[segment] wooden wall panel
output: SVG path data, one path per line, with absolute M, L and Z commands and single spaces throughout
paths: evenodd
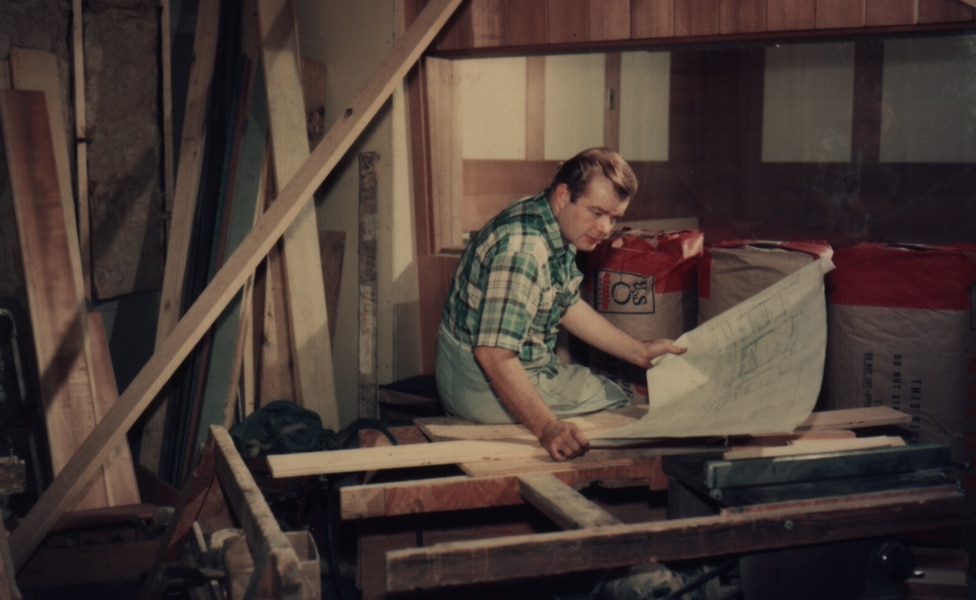
M 530 160 L 540 160 L 544 158 L 545 129 L 545 56 L 528 56 L 526 60 L 526 101 L 525 128 L 526 132 L 525 149 L 525 159 Z
M 527 2 L 523 0 L 507 0 L 506 12 L 507 16 L 507 31 L 511 44 L 516 46 L 544 44 L 548 42 L 548 18 L 547 3 L 537 1 Z
M 767 30 L 772 31 L 786 31 L 809 30 L 814 29 L 816 24 L 816 0 L 767 0 Z
M 721 0 L 720 11 L 720 33 L 725 34 L 760 32 L 766 30 L 766 0 Z
M 674 32 L 676 37 L 690 36 L 715 35 L 720 33 L 720 0 L 682 0 L 674 3 Z
M 816 9 L 816 29 L 864 27 L 865 22 L 865 0 L 817 0 Z
M 507 33 L 507 26 L 508 5 L 507 0 L 477 0 L 471 2 L 472 36 L 471 43 L 474 48 L 496 47 L 510 44 Z
M 972 21 L 976 12 L 972 7 L 968 6 L 961 0 L 918 0 L 918 24 L 966 21 Z
M 631 34 L 630 15 L 630 0 L 590 0 L 588 4 L 589 39 L 593 41 L 608 40 L 620 40 L 629 39 Z
M 567 43 L 584 42 L 589 40 L 588 17 L 589 19 L 588 0 L 546 0 L 549 15 L 548 28 L 549 43 Z
M 631 0 L 631 37 L 634 39 L 664 37 L 670 37 L 674 35 L 674 0 Z
M 866 5 L 865 22 L 867 26 L 879 26 L 913 24 L 918 23 L 919 0 L 870 0 Z

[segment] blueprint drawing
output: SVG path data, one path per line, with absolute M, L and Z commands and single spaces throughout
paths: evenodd
M 649 402 L 647 414 L 630 424 L 600 433 L 592 440 L 595 445 L 610 445 L 638 439 L 704 437 L 791 432 L 810 415 L 814 408 L 823 378 L 827 333 L 824 275 L 834 267 L 829 259 L 821 258 L 684 334 L 676 342 L 688 350 L 682 355 L 665 354 L 647 372 Z

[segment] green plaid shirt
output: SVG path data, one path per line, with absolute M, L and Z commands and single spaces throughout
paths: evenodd
M 449 291 L 443 315 L 442 325 L 463 347 L 488 346 L 515 351 L 526 368 L 542 367 L 557 361 L 554 351 L 558 324 L 565 310 L 580 299 L 581 273 L 575 262 L 576 247 L 563 241 L 559 226 L 544 193 L 518 201 L 500 213 L 482 228 L 464 251 Z

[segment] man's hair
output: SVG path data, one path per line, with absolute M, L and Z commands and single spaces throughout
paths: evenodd
M 636 193 L 638 185 L 637 179 L 631 167 L 617 152 L 608 148 L 599 147 L 585 150 L 561 164 L 552 181 L 550 191 L 562 183 L 566 184 L 570 193 L 571 201 L 574 202 L 585 193 L 592 178 L 596 175 L 603 175 L 611 182 L 618 198 L 622 201 L 632 198 Z

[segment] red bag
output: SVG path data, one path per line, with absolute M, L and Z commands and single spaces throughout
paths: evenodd
M 632 230 L 621 235 L 623 246 L 613 249 L 610 243 L 603 243 L 587 255 L 583 291 L 588 302 L 612 323 L 638 339 L 676 338 L 695 325 L 697 262 L 703 250 L 703 232 L 695 230 L 660 232 Z M 591 369 L 616 381 L 635 404 L 647 403 L 646 371 L 593 349 L 588 356 Z
M 976 464 L 976 244 L 933 246 L 864 243 L 835 253 L 835 270 L 828 274 L 828 345 L 823 403 L 831 409 L 877 406 L 889 406 L 912 415 L 907 437 L 911 443 L 938 443 L 950 445 L 954 462 Z M 976 473 L 970 471 L 964 478 L 964 488 L 976 491 Z

